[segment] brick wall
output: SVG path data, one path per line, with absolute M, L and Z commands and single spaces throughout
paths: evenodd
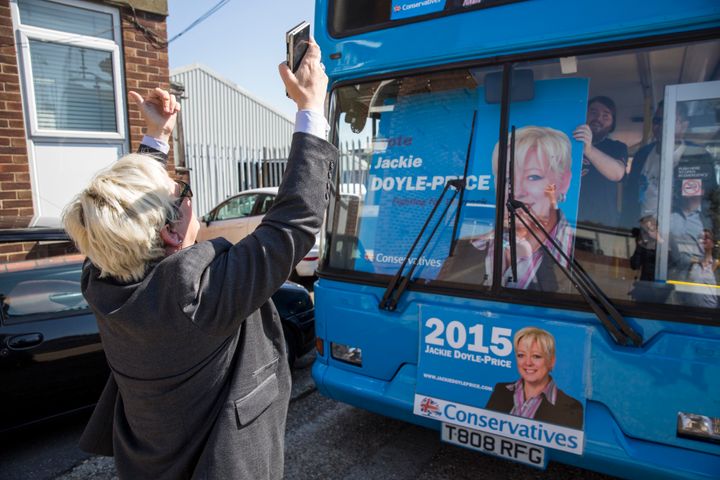
M 0 215 L 16 216 L 33 214 L 30 179 L 20 86 L 12 22 L 8 0 L 0 0 Z
M 126 90 L 133 90 L 144 96 L 151 90 L 158 86 L 165 89 L 169 89 L 169 70 L 167 46 L 159 47 L 148 39 L 144 33 L 133 24 L 133 19 L 156 34 L 159 41 L 167 41 L 166 17 L 159 15 L 136 11 L 136 19 L 130 9 L 123 9 L 122 22 L 126 86 Z M 128 113 L 131 151 L 136 151 L 143 135 L 143 124 L 140 111 L 131 99 L 127 96 Z M 168 164 L 172 169 L 174 164 L 171 152 Z
M 23 216 L 30 217 L 34 214 L 23 108 L 20 90 L 20 82 L 9 0 L 0 0 L 0 216 Z M 169 89 L 169 71 L 167 47 L 158 48 L 132 23 L 136 21 L 157 35 L 155 45 L 167 39 L 165 16 L 137 11 L 134 17 L 131 9 L 120 7 L 124 50 L 123 55 L 126 85 L 126 91 L 132 89 L 143 95 L 157 86 Z M 32 243 L 0 244 L 0 264 L 27 258 L 35 258 L 34 252 L 37 247 Z M 130 99 L 126 98 L 128 109 L 129 142 L 131 151 L 136 150 L 142 138 L 143 126 L 139 110 Z M 173 174 L 172 151 L 168 163 Z

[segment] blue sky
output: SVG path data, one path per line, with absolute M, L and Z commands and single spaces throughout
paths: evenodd
M 315 0 L 274 0 L 263 2 L 248 0 L 232 0 L 219 11 L 169 45 L 169 61 L 171 70 L 195 63 L 203 64 L 223 77 L 237 84 L 266 103 L 293 119 L 295 110 L 294 103 L 286 97 L 283 85 L 277 73 L 277 65 L 285 59 L 285 32 L 302 20 L 314 23 Z M 189 0 L 172 0 L 168 2 L 169 16 L 167 20 L 168 38 L 172 38 L 218 2 L 218 0 L 205 1 Z

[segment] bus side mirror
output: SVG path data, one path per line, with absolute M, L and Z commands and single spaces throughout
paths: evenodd
M 358 134 L 362 132 L 365 126 L 368 115 L 368 107 L 360 102 L 355 102 L 346 114 L 346 123 L 349 123 L 352 132 Z
M 531 101 L 534 97 L 534 77 L 533 70 L 527 70 L 513 70 L 511 82 L 511 91 L 510 98 L 511 102 Z M 486 74 L 484 79 L 485 99 L 486 103 L 491 104 L 500 103 L 502 98 L 502 72 L 495 72 Z M 482 84 L 479 77 L 482 72 L 471 69 L 471 73 L 478 83 Z

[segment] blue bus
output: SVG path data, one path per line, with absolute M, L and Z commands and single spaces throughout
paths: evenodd
M 565 0 L 317 0 L 315 33 L 331 83 L 329 107 L 332 139 L 341 149 L 324 236 L 324 251 L 315 289 L 317 350 L 312 376 L 323 395 L 381 414 L 436 429 L 444 441 L 543 469 L 551 460 L 626 478 L 720 478 L 720 3 L 714 0 L 633 2 L 610 0 L 598 5 Z

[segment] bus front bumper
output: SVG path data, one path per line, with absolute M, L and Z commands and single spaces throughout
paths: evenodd
M 655 480 L 701 479 L 706 480 L 717 479 L 720 471 L 720 456 L 675 447 L 628 437 L 621 430 L 604 404 L 590 400 L 586 403 L 585 429 L 585 447 L 582 455 L 576 455 L 547 448 L 546 454 L 550 460 L 624 478 L 651 478 Z M 408 364 L 403 365 L 392 380 L 388 382 L 375 379 L 354 372 L 347 366 L 340 367 L 328 365 L 327 358 L 318 356 L 313 366 L 312 374 L 319 391 L 327 397 L 379 414 L 438 430 L 441 422 L 413 415 L 413 401 L 415 390 L 416 366 Z

